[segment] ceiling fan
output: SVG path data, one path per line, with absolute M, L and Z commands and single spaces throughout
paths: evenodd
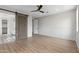
M 43 5 L 37 5 L 38 9 L 36 10 L 30 11 L 33 12 L 39 12 L 43 13 L 45 12 L 40 10 L 43 8 Z

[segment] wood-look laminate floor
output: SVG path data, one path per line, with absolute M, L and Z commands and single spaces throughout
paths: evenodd
M 0 52 L 3 53 L 77 53 L 78 51 L 75 41 L 61 39 L 53 37 L 49 37 L 40 35 L 33 35 L 33 37 L 26 39 L 18 40 L 14 42 L 7 43 L 3 44 L 0 44 Z

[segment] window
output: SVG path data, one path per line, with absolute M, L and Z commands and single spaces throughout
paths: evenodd
M 2 34 L 7 34 L 7 20 L 2 20 Z

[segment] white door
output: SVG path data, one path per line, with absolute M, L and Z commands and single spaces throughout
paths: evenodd
M 36 19 L 34 20 L 33 21 L 33 25 L 34 23 L 33 28 L 34 26 L 33 30 L 34 28 L 33 32 L 34 30 L 34 34 L 38 34 L 38 20 Z

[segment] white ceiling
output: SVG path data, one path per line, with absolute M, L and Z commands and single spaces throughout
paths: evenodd
M 28 14 L 32 15 L 33 18 L 36 18 L 45 16 L 55 14 L 62 12 L 68 11 L 76 8 L 76 6 L 72 5 L 43 5 L 43 8 L 40 10 L 45 11 L 45 13 L 35 12 L 29 12 L 37 9 L 36 5 L 0 5 L 0 8 L 2 8 L 13 11 L 18 12 L 25 13 L 23 14 Z
M 12 19 L 10 18 L 14 19 L 15 17 L 15 13 L 13 13 L 5 11 L 0 10 L 0 19 Z

